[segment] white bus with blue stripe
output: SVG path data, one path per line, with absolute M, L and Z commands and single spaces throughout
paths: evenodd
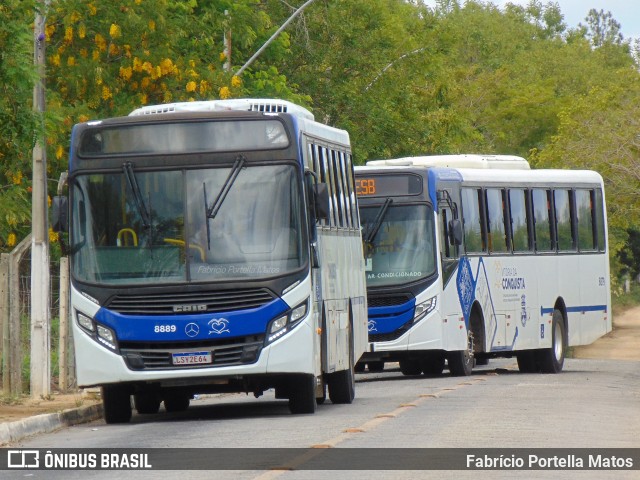
M 367 346 L 366 290 L 362 247 L 348 132 L 315 122 L 310 111 L 287 101 L 239 99 L 233 100 L 169 104 L 140 108 L 128 116 L 81 123 L 73 128 L 68 177 L 69 195 L 54 198 L 54 224 L 59 231 L 69 230 L 68 248 L 71 270 L 71 307 L 78 387 L 101 386 L 106 423 L 128 422 L 132 416 L 131 395 L 138 414 L 158 413 L 162 402 L 166 411 L 185 410 L 196 393 L 245 392 L 258 396 L 274 388 L 276 398 L 288 399 L 292 413 L 313 413 L 327 394 L 333 403 L 351 403 L 354 397 L 354 366 Z
M 469 375 L 475 364 L 485 363 L 492 357 L 516 357 L 521 372 L 561 372 L 567 347 L 588 344 L 611 331 L 610 283 L 604 186 L 600 175 L 592 171 L 530 169 L 525 159 L 511 156 L 445 155 L 372 161 L 356 169 L 356 182 L 365 248 L 367 277 L 370 351 L 361 358 L 356 370 L 382 371 L 386 362 L 398 362 L 404 375 L 441 374 L 447 364 L 451 375 Z

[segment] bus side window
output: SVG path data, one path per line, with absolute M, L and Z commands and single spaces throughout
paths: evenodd
M 533 189 L 531 193 L 534 228 L 534 234 L 535 250 L 538 252 L 548 252 L 552 250 L 551 230 L 548 201 L 548 191 L 544 189 Z
M 512 246 L 514 252 L 524 252 L 530 250 L 530 239 L 529 228 L 527 218 L 527 205 L 526 190 L 519 188 L 514 188 L 509 190 L 509 207 L 510 231 Z
M 508 243 L 505 230 L 504 199 L 502 189 L 496 189 L 492 188 L 486 190 L 486 199 L 487 227 L 488 231 L 487 234 L 489 241 L 489 252 L 506 252 L 508 249 Z
M 463 228 L 465 249 L 467 253 L 480 253 L 486 250 L 486 231 L 483 225 L 484 215 L 481 210 L 481 202 L 480 202 L 482 191 L 476 188 L 463 188 L 461 192 L 462 196 L 462 208 Z
M 553 192 L 555 215 L 555 220 L 557 247 L 559 251 L 570 251 L 575 250 L 576 243 L 574 239 L 574 235 L 572 225 L 571 205 L 570 196 L 571 191 L 564 189 L 557 189 Z
M 597 250 L 597 233 L 595 229 L 595 221 L 596 217 L 593 207 L 593 190 L 577 189 L 575 192 L 575 198 L 577 225 L 577 231 L 578 247 L 580 251 L 593 251 Z
M 595 192 L 595 203 L 596 207 L 595 218 L 597 225 L 597 242 L 598 248 L 600 252 L 606 252 L 606 233 L 605 216 L 604 199 L 604 195 L 602 190 L 598 188 Z

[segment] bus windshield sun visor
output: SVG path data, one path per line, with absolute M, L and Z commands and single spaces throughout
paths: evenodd
M 209 208 L 207 196 L 206 185 L 207 184 L 203 183 L 203 190 L 206 215 L 207 245 L 210 250 L 210 226 L 209 221 L 215 218 L 225 199 L 246 161 L 246 157 L 243 155 L 238 155 L 235 160 L 230 172 L 222 187 L 212 205 Z

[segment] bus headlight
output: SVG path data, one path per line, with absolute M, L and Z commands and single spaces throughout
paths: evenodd
M 116 351 L 117 349 L 117 340 L 115 332 L 110 328 L 103 325 L 99 324 L 94 320 L 86 315 L 76 310 L 76 319 L 78 324 L 85 332 L 88 335 L 94 340 L 111 350 Z
M 90 332 L 94 332 L 95 331 L 95 327 L 92 319 L 83 314 L 79 312 L 77 312 L 77 321 L 79 325 Z
M 113 350 L 117 349 L 116 348 L 115 341 L 115 333 L 110 329 L 101 325 L 97 325 L 97 338 L 100 343 L 104 345 Z
M 276 340 L 296 326 L 300 321 L 306 317 L 308 309 L 308 298 L 306 300 L 292 309 L 284 315 L 272 321 L 267 330 L 268 335 L 267 338 L 267 344 Z
M 423 302 L 415 306 L 414 321 L 414 324 L 420 320 L 435 309 L 437 304 L 437 296 L 434 296 Z

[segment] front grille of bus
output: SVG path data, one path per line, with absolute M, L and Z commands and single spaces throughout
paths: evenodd
M 413 296 L 408 294 L 390 295 L 381 295 L 369 294 L 367 300 L 368 307 L 384 307 L 388 306 L 401 305 L 409 301 Z
M 414 298 L 411 294 L 378 295 L 374 294 L 373 293 L 368 295 L 367 303 L 369 308 L 386 307 L 402 305 Z M 393 332 L 376 334 L 374 333 L 369 333 L 369 342 L 386 342 L 395 340 L 401 337 L 412 325 L 414 319 L 411 319 Z
M 156 343 L 142 342 L 120 342 L 120 351 L 128 367 L 133 370 L 189 369 L 241 365 L 256 363 L 264 343 L 264 335 L 251 335 L 251 336 L 222 339 L 212 341 L 180 342 L 160 342 Z M 172 365 L 172 353 L 196 352 L 207 351 L 212 353 L 213 363 L 201 365 Z
M 396 330 L 392 332 L 381 334 L 369 334 L 369 342 L 386 342 L 395 340 L 399 338 L 412 326 L 413 319 L 406 323 Z
M 175 315 L 174 306 L 197 305 L 206 305 L 206 310 L 198 310 L 197 313 L 207 313 L 226 312 L 258 308 L 274 300 L 276 298 L 268 289 L 241 289 L 226 291 L 209 291 L 181 293 L 133 294 L 121 294 L 114 297 L 104 306 L 109 309 L 124 315 Z

